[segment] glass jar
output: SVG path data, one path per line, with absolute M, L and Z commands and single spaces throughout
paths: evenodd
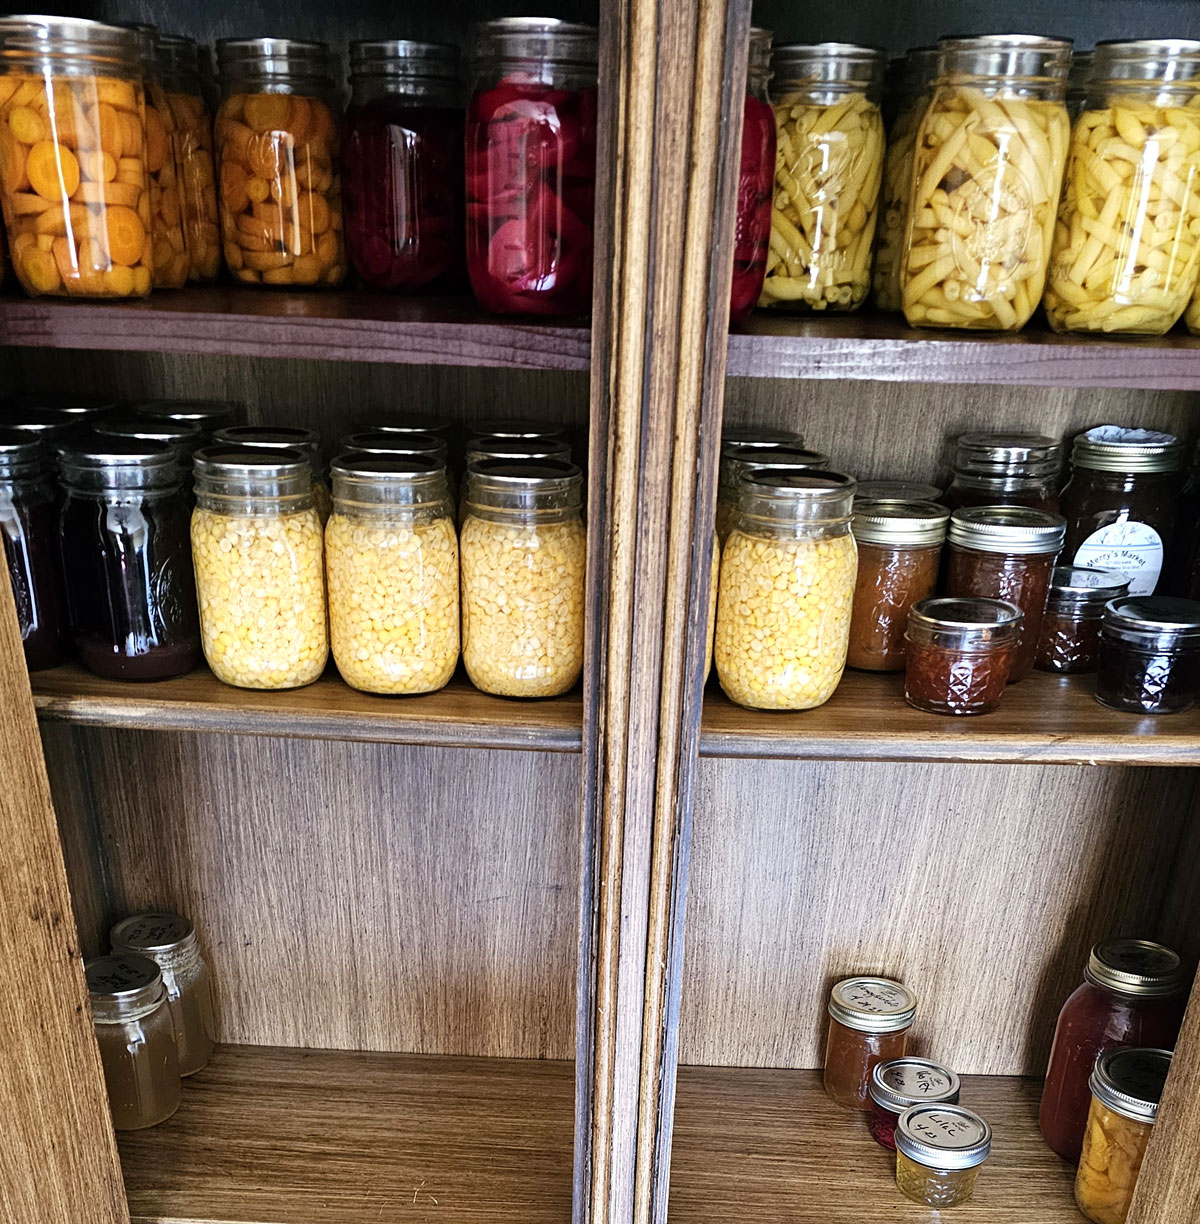
M 910 610 L 906 639 L 905 699 L 915 708 L 932 713 L 951 715 L 977 715 L 991 712 L 998 705 L 1008 683 L 1023 615 L 1016 605 L 1000 600 L 977 598 L 938 598 L 921 601 Z
M 58 534 L 59 502 L 47 449 L 36 434 L 0 427 L 0 534 L 14 597 L 26 663 L 30 672 L 55 666 L 63 661 L 66 642 L 62 608 L 64 597 Z
M 1160 596 L 1129 596 L 1107 604 L 1101 626 L 1096 696 L 1101 703 L 1116 709 L 1149 714 L 1179 713 L 1192 708 L 1200 691 L 1200 602 Z
M 215 124 L 221 217 L 225 262 L 236 281 L 256 285 L 337 287 L 345 279 L 346 265 L 343 241 L 338 126 L 332 56 L 326 44 L 288 39 L 221 39 L 217 45 L 222 97 Z
M 738 500 L 740 483 L 752 472 L 783 472 L 827 469 L 830 456 L 789 445 L 739 445 L 723 444 L 719 462 L 718 486 L 715 516 L 715 526 L 718 543 L 722 546 L 734 528 L 738 514 Z
M 880 310 L 899 313 L 901 309 L 900 273 L 907 230 L 907 212 L 912 185 L 913 164 L 918 129 L 925 110 L 932 96 L 932 84 L 937 68 L 937 49 L 932 47 L 918 47 L 909 50 L 903 60 L 898 87 L 898 111 L 889 128 L 881 191 L 880 218 L 872 275 L 872 287 L 875 306 Z
M 751 314 L 760 297 L 768 259 L 776 163 L 776 124 L 768 93 L 772 34 L 768 30 L 753 28 L 750 32 L 746 95 L 743 111 L 743 130 L 739 167 L 730 322 L 741 322 Z
M 957 1104 L 960 1091 L 959 1077 L 952 1071 L 930 1060 L 910 1056 L 884 1063 L 877 1063 L 873 1069 L 869 1086 L 871 1105 L 869 1127 L 872 1135 L 880 1145 L 892 1151 L 896 1151 L 895 1132 L 900 1116 L 916 1104 Z
M 1017 606 L 1024 615 L 1011 661 L 1009 683 L 1023 679 L 1032 668 L 1037 652 L 1052 572 L 1057 557 L 1062 548 L 1067 523 L 1061 515 L 1020 507 L 976 507 L 953 511 L 948 532 L 949 550 L 945 594 L 1007 601 Z
M 1107 1052 L 1098 1059 L 1090 1080 L 1091 1103 L 1075 1185 L 1075 1200 L 1081 1212 L 1096 1224 L 1124 1224 L 1131 1207 L 1144 1158 L 1172 1062 L 1171 1050 L 1154 1048 L 1124 1048 Z
M 1057 513 L 1059 509 L 1058 485 L 1061 468 L 1062 446 L 1056 439 L 1042 435 L 1025 433 L 970 433 L 957 438 L 952 483 L 941 501 L 951 509 L 974 506 L 1015 505 Z
M 1041 630 L 1035 666 L 1040 670 L 1061 674 L 1076 674 L 1096 671 L 1098 663 L 1101 624 L 1106 603 L 1128 594 L 1128 581 L 1116 572 L 1059 565 L 1052 572 L 1047 604 Z
M 546 18 L 507 18 L 479 24 L 474 28 L 473 64 L 475 84 L 466 119 L 467 265 L 473 291 L 482 307 L 500 313 L 567 316 L 588 314 L 591 308 L 596 164 L 597 32 L 593 27 Z
M 1115 570 L 1129 579 L 1132 595 L 1152 594 L 1156 589 L 1170 541 L 1184 480 L 1184 445 L 1170 434 L 1108 425 L 1094 428 L 1075 438 L 1072 451 L 1072 477 L 1062 491 L 1061 509 L 1068 521 L 1064 554 L 1067 561 L 1077 566 Z
M 721 452 L 737 447 L 765 447 L 786 446 L 800 448 L 804 448 L 804 438 L 799 432 L 757 425 L 747 426 L 727 426 L 721 432 Z
M 358 432 L 378 432 L 400 434 L 411 433 L 432 434 L 449 441 L 453 430 L 451 425 L 443 419 L 432 414 L 407 413 L 402 417 L 374 418 L 359 427 Z
M 916 997 L 908 988 L 890 979 L 858 975 L 833 985 L 828 1004 L 829 1023 L 823 1077 L 825 1091 L 836 1103 L 845 1107 L 866 1110 L 871 1108 L 869 1088 L 874 1067 L 881 1062 L 891 1062 L 904 1056 L 908 1032 L 915 1018 Z
M 333 513 L 325 530 L 331 649 L 340 674 L 350 686 L 364 692 L 391 694 L 428 693 L 444 687 L 453 674 L 459 657 L 459 551 L 445 469 L 440 461 L 430 456 L 355 455 L 341 458 L 333 466 Z
M 806 311 L 852 311 L 862 305 L 870 288 L 872 253 L 884 159 L 884 130 L 879 108 L 887 53 L 842 42 L 776 47 L 772 93 L 779 146 L 772 220 L 772 246 L 759 305 Z
M 1089 1078 L 1100 1054 L 1115 1047 L 1148 1045 L 1174 1047 L 1186 1005 L 1186 977 L 1177 954 L 1160 944 L 1145 940 L 1121 938 L 1101 942 L 1092 948 L 1081 985 L 1069 996 L 1058 1017 L 1040 1106 L 1039 1123 L 1044 1140 L 1056 1153 L 1073 1165 L 1079 1162 L 1087 1121 L 1090 1099 Z
M 958 1105 L 944 1104 L 918 1104 L 902 1113 L 896 1128 L 896 1180 L 898 1188 L 909 1199 L 934 1209 L 952 1208 L 970 1200 L 973 1196 L 981 1169 L 990 1152 L 991 1132 L 989 1125 L 978 1115 Z
M 1064 194 L 1060 206 L 1045 297 L 1046 316 L 1053 331 L 1162 336 L 1175 324 L 1191 300 L 1200 270 L 1200 108 L 1200 42 L 1189 40 L 1153 40 L 1101 43 L 1096 48 L 1087 106 L 1074 125 Z
M 180 1076 L 187 1077 L 199 1071 L 209 1062 L 216 1045 L 216 1031 L 210 975 L 192 921 L 174 913 L 154 912 L 129 917 L 115 924 L 110 933 L 110 943 L 114 955 L 134 955 L 152 960 L 160 970 L 173 1023 Z
M 855 500 L 852 528 L 858 549 L 858 566 L 851 618 L 848 664 L 853 668 L 871 671 L 896 671 L 904 669 L 905 641 L 909 612 L 914 604 L 935 595 L 949 511 L 933 502 L 867 501 Z
M 1086 106 L 1094 56 L 1094 52 L 1075 49 L 1072 54 L 1065 95 L 1065 102 L 1072 125 Z
M 939 70 L 934 95 L 922 121 L 917 138 L 901 286 L 903 310 L 910 325 L 1006 331 L 1021 329 L 1041 302 L 1066 160 L 1070 126 L 1063 98 L 1071 51 L 1070 41 L 1026 35 L 939 39 Z
M 213 125 L 200 72 L 198 48 L 193 40 L 181 36 L 159 34 L 159 65 L 168 106 L 175 128 L 175 141 L 179 178 L 180 207 L 189 262 L 188 281 L 192 283 L 209 283 L 215 280 L 220 269 L 221 251 L 213 142 Z
M 14 271 L 29 294 L 105 298 L 144 297 L 151 289 L 150 203 L 146 170 L 146 113 L 138 34 L 132 30 L 74 18 L 17 16 L 0 18 L 0 191 Z
M 503 459 L 512 462 L 521 462 L 548 459 L 553 459 L 570 462 L 572 458 L 571 446 L 566 440 L 559 438 L 513 438 L 486 436 L 470 438 L 465 449 L 465 457 L 468 467 L 485 459 Z
M 296 450 L 310 460 L 313 474 L 312 494 L 313 502 L 322 526 L 326 524 L 331 511 L 331 496 L 325 477 L 320 448 L 320 436 L 316 431 L 297 427 L 273 426 L 229 426 L 215 430 L 212 436 L 214 444 L 240 449 L 255 449 L 279 451 Z
M 119 404 L 110 396 L 95 396 L 72 393 L 46 392 L 23 392 L 12 396 L 5 404 L 5 414 L 20 414 L 31 411 L 46 413 L 78 426 L 93 426 L 115 411 Z
M 855 495 L 855 503 L 871 501 L 929 501 L 944 505 L 942 491 L 935 486 L 901 480 L 877 480 L 858 483 Z
M 235 424 L 241 415 L 238 406 L 231 402 L 215 400 L 165 399 L 145 401 L 134 405 L 133 411 L 136 416 L 152 421 L 171 421 L 198 424 L 207 440 L 215 430 Z
M 199 450 L 193 458 L 197 505 L 192 517 L 191 534 L 204 654 L 216 678 L 228 684 L 249 689 L 292 689 L 318 680 L 327 662 L 328 646 L 322 527 L 313 504 L 311 460 L 297 451 L 236 448 L 217 445 Z
M 181 1099 L 180 1073 L 173 1022 L 163 978 L 157 964 L 142 956 L 125 954 L 99 957 L 86 962 L 85 975 L 114 1128 L 119 1131 L 139 1130 L 159 1124 L 174 1114 Z
M 112 679 L 150 681 L 181 675 L 193 669 L 201 658 L 195 590 L 188 548 L 187 513 L 174 452 L 163 443 L 96 434 L 67 443 L 58 453 L 59 473 L 65 496 L 61 514 L 61 536 L 71 633 L 81 661 L 96 674 Z
M 481 691 L 501 696 L 552 697 L 566 692 L 577 683 L 583 664 L 586 543 L 581 513 L 582 473 L 576 465 L 554 460 L 520 463 L 488 459 L 477 463 L 466 475 L 466 513 L 461 534 L 462 612 L 462 654 L 469 679 Z
M 409 291 L 460 288 L 465 276 L 463 114 L 459 99 L 459 52 L 450 45 L 400 40 L 352 42 L 350 52 L 352 96 L 345 123 L 346 244 L 352 264 L 364 282 L 373 288 Z

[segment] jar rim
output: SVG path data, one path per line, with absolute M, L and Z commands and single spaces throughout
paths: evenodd
M 1099 1056 L 1089 1080 L 1089 1087 L 1094 1097 L 1110 1110 L 1128 1119 L 1152 1125 L 1156 1120 L 1159 1106 L 1172 1061 L 1172 1052 L 1166 1049 L 1135 1047 L 1122 1047 L 1106 1051 Z
M 311 473 L 311 460 L 299 451 L 291 448 L 255 448 L 225 445 L 209 445 L 197 451 L 193 457 L 194 470 L 198 478 L 210 477 L 220 479 L 232 476 L 267 479 L 287 478 Z
M 1028 554 L 1054 554 L 1061 550 L 1066 537 L 1067 519 L 1060 514 L 1019 506 L 981 506 L 956 509 L 949 520 L 948 539 L 952 545 L 986 552 Z
M 132 64 L 140 62 L 142 42 L 139 33 L 128 26 L 82 18 L 29 13 L 0 16 L 0 53 L 33 53 L 65 58 L 77 57 L 84 58 L 104 52 Z
M 69 445 L 60 446 L 58 455 L 60 467 L 81 470 L 115 470 L 123 468 L 143 468 L 148 470 L 173 469 L 175 461 L 175 452 L 168 444 L 132 437 L 105 434 L 97 431 L 84 438 L 78 438 Z
M 957 1103 L 961 1086 L 959 1077 L 954 1071 L 932 1060 L 910 1056 L 877 1063 L 873 1068 L 868 1089 L 872 1102 L 898 1115 L 917 1103 Z M 928 1077 L 927 1087 L 918 1093 L 915 1089 L 904 1092 L 904 1080 L 910 1072 L 918 1076 L 924 1075 Z
M 432 456 L 417 454 L 406 456 L 378 454 L 363 452 L 346 452 L 335 459 L 330 468 L 331 475 L 336 479 L 367 479 L 384 483 L 392 482 L 401 483 L 420 481 L 446 474 L 444 464 Z
M 1076 436 L 1073 441 L 1071 462 L 1074 467 L 1100 471 L 1142 473 L 1169 472 L 1181 469 L 1185 462 L 1185 448 L 1183 442 L 1173 435 L 1163 432 L 1107 425 L 1094 427 Z
M 133 953 L 101 955 L 90 959 L 85 963 L 85 976 L 90 997 L 94 999 L 114 999 L 134 1006 L 149 1001 L 163 985 L 160 967 L 150 958 Z
M 470 42 L 472 63 L 476 63 L 491 56 L 516 60 L 544 60 L 557 63 L 594 67 L 598 63 L 599 34 L 598 27 L 556 18 L 538 17 L 506 17 L 477 23 L 472 27 Z
M 1089 75 L 1090 83 L 1093 88 L 1101 85 L 1135 83 L 1168 87 L 1174 84 L 1200 84 L 1200 40 L 1171 38 L 1156 39 L 1106 40 L 1097 43 Z
M 196 399 L 155 399 L 134 404 L 132 409 L 135 415 L 148 417 L 152 419 L 189 420 L 200 424 L 203 429 L 210 430 L 235 419 L 237 414 L 237 406 L 231 401 Z
M 517 418 L 488 418 L 471 424 L 467 432 L 467 441 L 471 442 L 480 437 L 511 438 L 558 438 L 565 435 L 566 427 L 559 423 Z
M 804 438 L 799 432 L 760 426 L 732 426 L 722 431 L 720 449 L 722 456 L 729 450 L 741 447 L 754 448 L 763 448 L 777 446 L 788 446 L 804 449 Z
M 1103 941 L 1092 948 L 1085 971 L 1085 978 L 1095 984 L 1120 993 L 1142 997 L 1168 997 L 1180 993 L 1186 984 L 1188 976 L 1177 953 L 1158 942 L 1138 939 L 1119 938 Z
M 353 432 L 372 432 L 402 434 L 411 433 L 431 434 L 440 437 L 447 437 L 452 431 L 449 423 L 432 414 L 408 413 L 402 419 L 378 421 L 368 420 L 358 427 Z
M 514 462 L 555 459 L 571 462 L 571 446 L 562 438 L 524 438 L 480 437 L 471 440 L 465 448 L 465 453 L 468 464 L 476 463 L 486 459 L 502 459 Z
M 401 433 L 376 430 L 370 430 L 346 434 L 339 441 L 340 454 L 344 455 L 351 452 L 362 453 L 413 455 L 426 454 L 435 455 L 444 461 L 449 450 L 445 439 L 432 434 L 415 431 Z
M 918 601 L 909 611 L 909 624 L 932 630 L 971 630 L 1011 628 L 1014 632 L 1025 616 L 1016 604 L 1007 601 L 980 597 L 956 596 L 943 596 Z
M 928 1103 L 911 1106 L 899 1118 L 895 1133 L 896 1149 L 910 1159 L 924 1166 L 949 1171 L 959 1171 L 975 1167 L 986 1160 L 990 1152 L 992 1133 L 989 1124 L 976 1113 L 957 1104 L 938 1104 Z
M 1065 565 L 1053 567 L 1048 594 L 1048 601 L 1056 603 L 1104 604 L 1127 593 L 1130 584 L 1128 579 L 1118 571 L 1082 566 Z
M 312 456 L 318 453 L 320 445 L 320 436 L 313 430 L 296 427 L 270 427 L 250 425 L 224 426 L 212 432 L 213 446 L 275 451 L 292 450 Z
M 877 1034 L 901 1031 L 911 1026 L 915 1017 L 917 1002 L 915 994 L 906 986 L 892 979 L 874 976 L 860 975 L 837 982 L 831 990 L 828 1005 L 828 1014 L 839 1023 L 852 1030 Z
M 1131 595 L 1110 600 L 1105 606 L 1104 625 L 1123 633 L 1156 635 L 1171 634 L 1190 637 L 1200 634 L 1200 602 L 1171 596 Z
M 884 544 L 938 545 L 943 542 L 950 513 L 948 509 L 930 501 L 879 500 L 866 501 L 860 498 L 855 500 L 852 527 L 855 536 L 860 542 Z
M 110 944 L 115 947 L 119 945 L 132 954 L 146 954 L 148 959 L 152 959 L 148 954 L 169 952 L 195 937 L 194 924 L 186 916 L 164 911 L 157 911 L 132 915 L 115 923 L 110 932 Z

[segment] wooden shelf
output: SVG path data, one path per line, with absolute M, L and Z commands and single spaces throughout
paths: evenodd
M 731 703 L 713 682 L 706 693 L 700 745 L 701 755 L 743 758 L 1009 762 L 1169 765 L 1200 765 L 1200 709 L 1172 716 L 1142 716 L 1110 710 L 1094 700 L 1092 676 L 1061 678 L 1036 671 L 1006 692 L 1001 708 L 989 715 L 959 718 L 921 713 L 903 701 L 903 675 L 872 675 L 847 671 L 834 697 L 819 709 L 798 713 L 748 711 Z
M 731 1219 L 749 1219 L 759 1224 L 916 1224 L 950 1217 L 907 1201 L 894 1186 L 894 1157 L 876 1144 L 867 1131 L 865 1116 L 833 1105 L 822 1091 L 819 1072 L 760 1069 L 681 1067 L 679 1071 L 670 1189 L 671 1224 L 722 1224 Z M 961 1102 L 989 1120 L 994 1132 L 992 1153 L 982 1171 L 974 1199 L 949 1213 L 957 1224 L 1079 1224 L 1083 1219 L 1073 1202 L 1074 1171 L 1043 1144 L 1035 1121 L 1041 1081 L 998 1077 L 964 1077 Z
M 232 688 L 221 683 L 205 668 L 179 678 L 152 683 L 134 683 L 102 679 L 74 664 L 30 674 L 35 704 L 41 719 L 89 725 L 156 730 L 216 732 L 270 736 L 444 746 L 577 752 L 581 749 L 582 707 L 578 691 L 563 697 L 536 701 L 498 698 L 478 692 L 460 673 L 440 692 L 414 697 L 369 696 L 348 687 L 332 668 L 313 686 L 281 692 L 264 692 Z
M 329 1052 L 256 1047 L 221 1047 L 208 1067 L 184 1083 L 183 1102 L 175 1115 L 160 1127 L 120 1135 L 120 1152 L 133 1224 L 354 1224 L 438 1221 L 442 1224 L 563 1224 L 571 1210 L 574 1069 L 570 1063 Z

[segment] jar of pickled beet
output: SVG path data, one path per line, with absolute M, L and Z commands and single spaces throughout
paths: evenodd
M 1098 663 L 1101 625 L 1106 604 L 1127 594 L 1129 583 L 1123 576 L 1112 571 L 1070 566 L 1056 566 L 1052 572 L 1047 604 L 1041 630 L 1035 666 L 1040 670 L 1061 674 L 1075 674 L 1095 671 Z
M 719 462 L 718 486 L 715 523 L 718 542 L 722 546 L 735 525 L 738 511 L 738 490 L 741 482 L 751 471 L 774 472 L 826 469 L 830 458 L 821 453 L 786 444 L 765 446 L 723 444 Z
M 914 1022 L 917 1002 L 914 994 L 904 985 L 886 978 L 861 976 L 839 981 L 832 989 L 828 1004 L 829 1024 L 823 1078 L 826 1093 L 838 1104 L 849 1108 L 870 1109 L 869 1087 L 873 1070 L 878 1063 L 891 1061 L 904 1057 L 908 1031 Z
M 463 282 L 465 270 L 463 176 L 463 115 L 459 100 L 459 52 L 451 45 L 403 40 L 357 41 L 350 45 L 352 99 L 346 115 L 343 159 L 346 243 L 351 263 L 365 283 L 373 288 L 406 291 L 455 289 Z
M 467 266 L 474 294 L 484 308 L 500 313 L 570 316 L 590 311 L 592 287 L 596 140 L 597 33 L 592 27 L 546 18 L 507 18 L 476 25 L 474 33 L 474 91 L 466 119 Z
M 1017 505 L 1053 512 L 1059 511 L 1058 484 L 1061 467 L 1061 444 L 1053 438 L 1035 434 L 971 433 L 957 438 L 952 484 L 940 501 L 951 508 L 991 505 Z
M 1200 602 L 1163 596 L 1128 596 L 1108 603 L 1101 626 L 1096 696 L 1101 703 L 1116 709 L 1149 714 L 1178 713 L 1192 708 L 1200 692 Z
M 928 1059 L 907 1057 L 878 1064 L 873 1068 L 869 1088 L 871 1107 L 869 1126 L 872 1135 L 880 1145 L 892 1151 L 896 1150 L 895 1133 L 899 1117 L 916 1104 L 954 1104 L 959 1100 L 960 1078 L 952 1071 Z
M 739 169 L 730 322 L 739 322 L 749 316 L 757 303 L 765 277 L 771 232 L 771 216 L 776 156 L 776 130 L 774 113 L 769 100 L 768 88 L 771 77 L 771 31 L 754 28 L 750 32 L 747 90 L 743 113 L 743 132 Z

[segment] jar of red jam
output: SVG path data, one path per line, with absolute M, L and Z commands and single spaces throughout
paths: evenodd
M 1058 483 L 1061 469 L 1062 446 L 1055 438 L 1027 433 L 970 433 L 957 438 L 952 484 L 940 500 L 952 509 L 973 506 L 1014 505 L 1055 512 L 1059 509 Z
M 896 671 L 904 669 L 905 636 L 910 608 L 935 594 L 949 511 L 933 502 L 875 501 L 855 500 L 852 530 L 858 545 L 858 566 L 851 622 L 848 666 L 871 671 Z
M 916 999 L 912 991 L 900 983 L 886 978 L 862 976 L 843 980 L 832 988 L 828 1005 L 830 1019 L 824 1067 L 824 1087 L 829 1096 L 838 1104 L 849 1108 L 870 1109 L 869 1085 L 876 1063 L 893 1061 L 904 1056 L 908 1032 L 915 1018 Z
M 730 322 L 739 322 L 749 316 L 757 303 L 765 277 L 771 230 L 771 216 L 776 158 L 776 124 L 768 93 L 772 33 L 755 27 L 750 33 L 747 91 L 743 114 L 743 132 L 739 170 Z
M 718 486 L 715 524 L 718 543 L 722 546 L 733 528 L 737 517 L 738 491 L 742 481 L 751 471 L 780 472 L 826 469 L 830 458 L 820 453 L 789 445 L 761 446 L 740 446 L 723 446 L 719 463 Z
M 463 135 L 464 125 L 459 96 L 459 54 L 455 46 L 404 40 L 351 42 L 350 57 L 352 95 L 345 122 L 343 170 L 346 246 L 354 268 L 369 287 L 404 291 L 453 289 L 462 283 L 465 268 Z
M 1044 1139 L 1055 1152 L 1074 1165 L 1079 1162 L 1091 1098 L 1089 1079 L 1100 1053 L 1121 1046 L 1174 1047 L 1186 1004 L 1186 976 L 1177 953 L 1152 941 L 1122 938 L 1101 942 L 1092 949 L 1084 974 L 1084 981 L 1065 1003 L 1058 1018 L 1038 1117 Z
M 481 306 L 499 313 L 569 316 L 587 314 L 591 306 L 596 144 L 597 31 L 591 27 L 548 18 L 507 18 L 479 24 L 474 31 L 474 92 L 466 118 L 467 262 L 472 289 Z
M 935 1062 L 922 1058 L 906 1057 L 877 1065 L 873 1068 L 869 1089 L 871 1108 L 869 1126 L 872 1135 L 880 1145 L 892 1151 L 896 1150 L 895 1132 L 900 1115 L 913 1106 L 921 1104 L 953 1104 L 959 1102 L 960 1078 L 952 1071 Z
M 1055 560 L 1062 547 L 1067 522 L 1061 515 L 1030 508 L 989 506 L 959 509 L 952 513 L 948 533 L 949 549 L 946 588 L 948 596 L 967 596 L 1001 600 L 1015 604 L 1025 614 L 1010 669 L 1009 683 L 1018 681 L 1028 674 L 1034 663 Z
M 1108 601 L 1127 595 L 1129 583 L 1123 576 L 1112 571 L 1072 566 L 1056 566 L 1052 572 L 1047 604 L 1042 624 L 1035 666 L 1040 670 L 1061 674 L 1077 674 L 1095 671 L 1098 663 L 1101 621 Z
M 931 713 L 954 715 L 980 715 L 996 709 L 1007 684 L 1023 615 L 1018 607 L 1005 601 L 979 598 L 939 598 L 923 600 L 910 609 L 906 639 L 905 699 L 916 708 Z
M 1101 626 L 1096 696 L 1101 703 L 1117 709 L 1148 714 L 1178 713 L 1192 708 L 1200 691 L 1200 602 L 1161 596 L 1128 596 L 1108 603 Z

